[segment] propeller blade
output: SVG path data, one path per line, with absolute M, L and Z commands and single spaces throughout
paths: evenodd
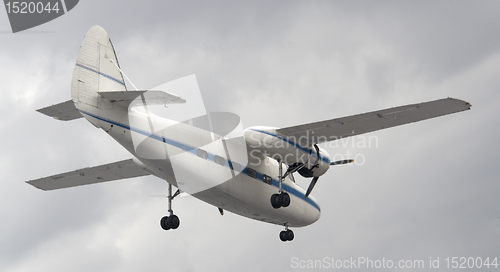
M 348 160 L 341 160 L 329 163 L 331 164 L 329 165 L 339 165 L 344 164 L 351 163 L 355 160 L 351 159 L 346 159 Z
M 318 177 L 314 177 L 311 182 L 308 188 L 304 198 L 307 199 L 309 195 L 313 189 L 316 184 L 318 179 L 320 178 Z
M 318 164 L 320 157 L 320 152 L 319 147 L 315 144 L 314 143 L 314 147 L 316 151 L 316 157 L 317 157 L 314 164 L 310 170 L 312 170 L 312 169 L 317 167 L 320 165 Z

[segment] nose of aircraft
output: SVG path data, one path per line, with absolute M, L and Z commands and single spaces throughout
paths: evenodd
M 308 217 L 308 221 L 309 221 L 308 225 L 313 223 L 319 220 L 321 213 L 320 207 L 319 206 L 314 198 L 310 199 L 313 200 L 315 204 L 316 202 L 316 207 L 311 207 L 308 211 L 309 216 Z
M 300 208 L 298 213 L 297 209 L 294 213 L 294 222 L 289 222 L 290 226 L 301 227 L 305 226 L 310 225 L 319 220 L 321 212 L 319 206 L 314 198 L 315 197 L 310 196 L 307 200 L 303 202 L 304 205 Z

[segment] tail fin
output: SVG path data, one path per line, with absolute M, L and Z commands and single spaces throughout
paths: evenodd
M 101 27 L 96 25 L 91 28 L 86 34 L 79 51 L 72 79 L 71 90 L 72 99 L 77 107 L 80 102 L 97 108 L 98 104 L 99 96 L 98 92 L 103 91 L 126 91 L 126 88 L 123 76 L 119 68 L 119 66 L 113 46 L 105 30 Z

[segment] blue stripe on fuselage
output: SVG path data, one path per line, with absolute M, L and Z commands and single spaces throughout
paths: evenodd
M 80 112 L 89 116 L 97 119 L 111 124 L 143 135 L 165 143 L 191 153 L 196 154 L 196 148 L 173 140 L 169 139 L 137 129 L 96 115 L 90 113 L 79 109 Z M 319 205 L 309 198 L 305 199 L 305 195 L 299 191 L 292 187 L 282 182 L 282 189 L 296 196 L 304 201 L 308 203 L 320 211 Z M 272 186 L 279 188 L 279 181 L 275 179 L 272 179 Z M 207 152 L 209 154 L 208 159 L 215 162 L 214 159 L 215 155 Z M 263 173 L 255 171 L 259 174 L 257 179 L 263 181 Z M 247 166 L 240 172 L 250 177 L 247 172 Z M 232 162 L 227 159 L 224 166 L 229 167 Z

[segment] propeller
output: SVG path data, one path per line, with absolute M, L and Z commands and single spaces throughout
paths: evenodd
M 329 165 L 337 165 L 350 163 L 354 161 L 353 159 L 348 159 L 346 160 L 341 160 L 329 163 L 331 164 Z
M 294 163 L 294 164 L 290 166 L 282 177 L 283 179 L 290 174 L 295 173 L 295 172 L 300 170 L 307 165 L 303 163 Z M 315 144 L 313 145 L 316 151 L 316 159 L 313 165 L 309 170 L 319 167 L 319 163 L 318 163 L 320 159 L 320 151 L 319 147 Z
M 319 165 L 318 163 L 320 159 L 320 151 L 318 146 L 316 145 L 318 144 L 314 144 L 314 147 L 316 151 L 316 160 L 313 167 L 312 166 L 311 170 L 314 168 L 318 167 Z
M 304 198 L 307 199 L 309 195 L 313 189 L 316 184 L 318 179 L 320 178 L 318 177 L 313 177 L 313 178 L 308 188 Z
M 320 177 L 313 177 L 313 178 L 307 190 L 304 198 L 307 199 L 317 182 L 319 178 Z M 354 161 L 355 160 L 349 159 L 345 160 L 341 160 L 329 163 L 331 164 L 329 165 L 338 165 L 350 163 Z

